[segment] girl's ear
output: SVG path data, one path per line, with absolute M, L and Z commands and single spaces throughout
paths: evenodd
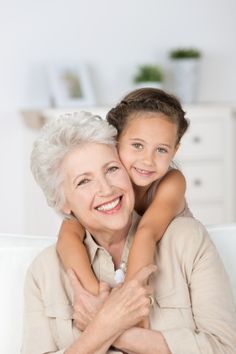
M 178 143 L 175 148 L 175 150 L 174 154 L 176 154 L 180 146 L 180 143 Z

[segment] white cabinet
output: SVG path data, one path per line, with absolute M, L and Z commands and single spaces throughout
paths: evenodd
M 190 208 L 195 216 L 205 224 L 231 222 L 236 220 L 235 203 L 236 205 L 235 180 L 236 155 L 235 144 L 235 132 L 236 128 L 234 111 L 232 107 L 214 105 L 200 105 L 196 106 L 188 106 L 184 107 L 190 122 L 190 126 L 182 140 L 180 148 L 175 159 L 186 177 L 187 183 L 187 198 Z
M 206 105 L 193 105 L 185 106 L 184 108 L 190 121 L 190 126 L 183 138 L 178 152 L 176 156 L 176 161 L 186 177 L 187 183 L 187 201 L 194 215 L 205 224 L 223 223 L 236 221 L 236 194 L 235 190 L 236 164 L 236 109 L 228 105 Z M 105 118 L 106 114 L 109 109 L 108 107 L 94 107 L 85 109 Z M 54 118 L 58 113 L 62 113 L 62 110 L 58 111 L 53 109 L 42 113 L 48 118 Z

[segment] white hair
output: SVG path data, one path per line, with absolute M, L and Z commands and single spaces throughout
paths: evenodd
M 61 213 L 65 202 L 65 198 L 62 187 L 63 177 L 61 170 L 61 165 L 65 155 L 75 148 L 87 143 L 100 143 L 115 146 L 117 131 L 112 125 L 109 125 L 107 121 L 103 120 L 98 116 L 92 115 L 91 113 L 82 111 L 76 113 L 63 115 L 58 118 L 51 121 L 43 127 L 41 133 L 34 143 L 31 158 L 31 170 L 36 181 L 42 189 L 47 200 L 48 205 L 54 208 Z

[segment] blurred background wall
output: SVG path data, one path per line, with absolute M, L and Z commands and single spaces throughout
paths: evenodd
M 198 101 L 203 102 L 236 102 L 236 0 L 121 0 L 117 1 L 107 0 L 43 0 L 39 1 L 25 0 L 0 0 L 0 118 L 0 164 L 1 168 L 0 179 L 0 232 L 12 232 L 47 233 L 54 232 L 54 226 L 46 225 L 41 221 L 29 227 L 27 221 L 35 214 L 43 221 L 47 206 L 38 190 L 32 194 L 31 187 L 32 182 L 29 170 L 29 154 L 32 142 L 36 134 L 25 126 L 18 112 L 23 108 L 40 108 L 49 106 L 49 95 L 45 71 L 47 66 L 59 62 L 83 61 L 88 64 L 97 104 L 105 106 L 113 104 L 126 92 L 132 88 L 132 77 L 139 64 L 150 62 L 162 65 L 168 80 L 169 66 L 168 52 L 173 48 L 181 46 L 191 46 L 199 48 L 203 54 L 201 64 L 201 76 Z M 28 198 L 34 198 L 39 195 L 38 209 L 32 209 L 32 205 L 27 204 Z M 53 225 L 56 217 L 52 211 L 49 217 Z
M 98 103 L 107 104 L 114 102 L 126 91 L 130 88 L 131 78 L 138 64 L 147 62 L 151 62 L 163 64 L 164 69 L 168 69 L 168 51 L 172 48 L 178 46 L 194 46 L 200 49 L 203 53 L 201 73 L 201 85 L 199 95 L 199 101 L 236 101 L 236 4 L 235 0 L 138 0 L 121 0 L 117 1 L 107 0 L 43 0 L 39 1 L 25 0 L 1 0 L 0 23 L 0 41 L 1 45 L 0 70 L 0 109 L 7 110 L 20 107 L 39 107 L 48 105 L 48 95 L 45 74 L 45 66 L 50 63 L 82 60 L 88 63 Z

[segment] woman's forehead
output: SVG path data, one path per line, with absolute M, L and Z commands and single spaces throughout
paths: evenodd
M 114 162 L 120 162 L 116 147 L 111 145 L 105 144 L 91 143 L 87 143 L 74 149 L 69 153 L 66 156 L 61 167 L 73 172 L 74 170 L 81 171 L 81 173 L 88 173 L 100 167 L 101 168 L 107 164 Z

